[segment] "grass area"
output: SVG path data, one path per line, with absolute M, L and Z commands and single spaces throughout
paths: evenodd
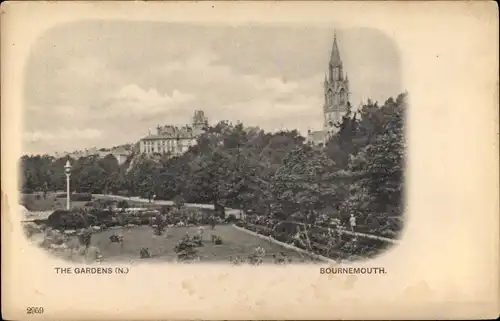
M 61 210 L 66 209 L 66 198 L 56 198 L 56 193 L 49 193 L 45 199 L 41 194 L 39 198 L 34 194 L 20 194 L 20 203 L 26 207 L 29 211 L 33 211 L 37 212 L 42 211 L 50 211 Z M 78 208 L 83 207 L 87 202 L 72 202 L 72 208 Z
M 176 257 L 174 247 L 186 233 L 193 235 L 197 232 L 197 227 L 177 228 L 168 228 L 166 236 L 154 236 L 152 228 L 145 226 L 141 227 L 114 229 L 101 232 L 94 233 L 92 237 L 92 245 L 97 246 L 100 250 L 103 256 L 103 261 L 121 261 L 138 260 L 141 248 L 149 248 L 153 257 L 148 260 L 173 261 Z M 292 250 L 288 249 L 238 230 L 231 226 L 216 226 L 213 232 L 209 227 L 205 227 L 204 246 L 196 248 L 201 261 L 215 263 L 219 262 L 224 263 L 229 263 L 230 257 L 241 256 L 247 256 L 253 253 L 254 249 L 259 246 L 266 250 L 266 256 L 264 262 L 272 263 L 272 253 L 277 254 L 282 251 L 289 257 L 293 258 L 293 263 L 304 262 L 311 262 L 311 259 L 304 257 L 299 253 Z M 110 243 L 109 236 L 118 231 L 124 234 L 124 244 L 122 249 L 118 243 Z M 211 243 L 210 234 L 214 233 L 222 238 L 224 244 L 218 245 Z M 76 245 L 78 241 L 76 237 L 72 237 L 67 245 Z
M 38 198 L 36 194 L 20 194 L 20 203 L 26 207 L 30 211 L 50 211 L 61 210 L 66 209 L 66 198 L 56 198 L 56 193 L 48 193 L 45 199 L 41 194 Z M 160 205 L 145 202 L 141 202 L 132 200 L 126 200 L 130 207 L 140 207 L 155 208 L 159 208 L 162 206 Z M 72 208 L 79 208 L 84 207 L 87 202 L 85 201 L 74 201 L 70 204 Z M 111 199 L 105 196 L 99 197 L 93 196 L 96 199 Z

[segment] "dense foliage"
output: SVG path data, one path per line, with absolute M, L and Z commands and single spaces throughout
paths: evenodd
M 249 128 L 224 122 L 208 127 L 195 146 L 179 157 L 134 155 L 124 165 L 119 165 L 114 156 L 81 158 L 72 162 L 72 190 L 81 193 L 109 193 L 125 195 L 149 196 L 156 195 L 156 199 L 175 200 L 178 207 L 185 203 L 212 203 L 220 216 L 224 216 L 224 207 L 240 208 L 249 213 L 254 213 L 276 219 L 313 223 L 324 217 L 339 219 L 342 224 L 347 225 L 349 214 L 355 214 L 359 228 L 377 234 L 393 238 L 401 229 L 401 218 L 403 211 L 403 173 L 405 145 L 403 128 L 406 105 L 406 94 L 401 94 L 396 99 L 390 98 L 381 107 L 370 101 L 355 113 L 348 113 L 338 125 L 339 131 L 322 147 L 305 144 L 305 140 L 296 130 L 269 133 L 257 128 Z M 26 192 L 34 191 L 65 190 L 64 166 L 66 158 L 57 159 L 46 155 L 22 157 L 22 190 Z

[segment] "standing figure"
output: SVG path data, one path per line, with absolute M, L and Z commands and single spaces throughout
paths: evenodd
M 204 228 L 205 227 L 201 226 L 198 228 L 198 235 L 201 240 L 203 240 Z
M 304 241 L 302 233 L 298 225 L 296 228 L 296 232 L 293 237 L 295 245 L 300 245 L 298 246 L 304 248 L 302 249 L 307 249 L 307 246 L 305 241 Z
M 213 215 L 210 220 L 211 224 L 211 229 L 214 230 L 215 228 L 215 224 L 216 226 L 215 222 L 215 218 Z
M 353 214 L 351 213 L 349 221 L 352 233 L 353 231 L 354 233 L 354 229 L 356 225 L 356 220 Z
M 339 222 L 336 227 L 336 232 L 335 234 L 337 238 L 337 242 L 340 243 L 341 241 L 342 231 L 342 227 L 340 223 L 341 222 Z

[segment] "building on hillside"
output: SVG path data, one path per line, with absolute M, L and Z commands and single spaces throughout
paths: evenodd
M 74 160 L 78 160 L 79 158 L 84 157 L 96 156 L 100 158 L 103 158 L 111 154 L 117 160 L 119 165 L 125 163 L 128 158 L 131 154 L 131 151 L 123 147 L 114 148 L 108 149 L 104 148 L 100 149 L 93 147 L 93 148 L 81 150 L 81 151 L 70 152 L 56 153 L 55 157 L 59 158 L 64 157 L 68 157 Z
M 349 96 L 349 83 L 347 73 L 344 73 L 343 64 L 340 55 L 336 35 L 334 34 L 333 44 L 328 67 L 328 71 L 325 76 L 324 85 L 323 125 L 323 129 L 318 131 L 308 131 L 307 142 L 314 145 L 324 145 L 332 135 L 336 133 L 338 129 L 335 125 L 342 121 L 343 116 L 347 114 L 350 109 Z
M 110 154 L 116 158 L 119 164 L 120 165 L 124 164 L 132 153 L 131 151 L 123 147 L 117 147 L 119 148 L 112 149 L 108 155 Z M 99 156 L 104 157 L 101 155 L 106 153 L 103 153 Z
M 157 126 L 155 134 L 151 134 L 145 137 L 140 140 L 140 154 L 169 154 L 173 156 L 177 156 L 183 154 L 192 146 L 196 144 L 198 138 L 203 132 L 204 128 L 208 123 L 207 117 L 205 117 L 204 112 L 198 109 L 194 114 L 191 126 L 187 125 L 180 127 L 172 125 Z

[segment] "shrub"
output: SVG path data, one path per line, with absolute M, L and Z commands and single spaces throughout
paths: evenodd
M 161 205 L 160 212 L 162 214 L 169 214 L 171 207 L 166 205 L 162 206 Z
M 92 194 L 88 193 L 76 193 L 71 195 L 71 199 L 74 201 L 91 201 L 92 199 Z
M 293 262 L 291 261 L 293 260 L 289 257 L 283 252 L 279 252 L 278 254 L 273 254 L 274 263 L 277 264 L 285 264 Z
M 100 223 L 100 222 L 96 216 L 88 213 L 82 213 L 83 216 L 86 223 L 86 226 L 97 225 L 101 224 Z
M 72 193 L 71 196 L 71 200 L 74 201 L 85 201 L 87 202 L 92 200 L 92 194 L 88 193 Z M 64 193 L 59 193 L 61 194 L 56 194 L 56 198 L 66 198 L 68 194 Z
M 84 231 L 78 235 L 78 239 L 81 245 L 86 247 L 87 248 L 90 246 L 91 242 L 92 232 L 88 231 Z
M 34 199 L 32 197 L 28 196 L 23 196 L 20 203 L 28 210 L 32 210 L 36 208 Z
M 194 235 L 192 241 L 197 245 L 195 246 L 199 247 L 203 246 L 203 240 L 201 235 Z
M 266 251 L 262 247 L 258 247 L 254 249 L 254 253 L 249 256 L 248 258 L 249 263 L 253 265 L 259 265 L 263 263 L 263 258 L 265 257 Z
M 89 212 L 96 217 L 99 221 L 107 221 L 111 220 L 112 216 L 113 216 L 113 212 L 109 210 L 105 209 L 104 210 L 98 209 L 96 209 Z
M 245 221 L 239 221 L 235 223 L 235 225 L 241 227 L 246 228 L 248 225 L 249 224 Z
M 130 193 L 128 190 L 120 190 L 116 192 L 116 195 L 126 197 L 130 197 L 131 194 Z
M 55 210 L 47 219 L 47 225 L 55 229 L 57 229 L 61 227 L 63 221 L 63 217 L 72 214 L 68 211 L 64 210 Z
M 150 219 L 152 218 L 148 217 L 141 217 L 140 220 L 140 225 L 149 225 L 150 223 Z
M 160 215 L 157 215 L 154 220 L 155 227 L 154 228 L 154 234 L 159 236 L 162 235 L 167 225 L 167 223 L 165 219 Z M 149 217 L 148 220 L 149 222 Z
M 174 206 L 178 208 L 179 209 L 183 207 L 185 203 L 185 199 L 180 195 L 176 195 L 173 200 Z
M 128 223 L 127 224 L 141 225 L 141 217 L 132 217 L 128 219 Z
M 36 224 L 32 223 L 28 223 L 23 226 L 23 227 L 25 234 L 29 239 L 33 234 L 41 232 L 41 230 Z
M 160 213 L 160 212 L 152 210 L 151 211 L 147 210 L 149 211 L 144 211 L 135 213 L 134 216 L 142 218 L 150 219 L 151 218 L 156 218 Z
M 175 253 L 176 253 L 179 260 L 182 261 L 191 260 L 195 258 L 197 253 L 196 246 L 198 245 L 194 242 L 193 242 L 187 234 L 174 248 Z
M 222 218 L 220 219 L 224 219 L 225 217 L 225 210 L 224 206 L 220 205 L 221 204 L 216 204 L 214 207 L 214 211 L 216 216 Z
M 278 233 L 276 232 L 272 234 L 273 238 L 279 241 L 286 243 L 293 242 L 293 238 L 287 233 Z
M 130 207 L 127 201 L 125 200 L 121 200 L 117 203 L 117 207 L 120 208 L 128 208 Z
M 244 257 L 236 256 L 234 259 L 231 255 L 230 258 L 230 262 L 234 265 L 240 265 L 245 263 L 246 261 L 246 259 Z
M 95 215 L 78 210 L 69 212 L 65 210 L 55 210 L 47 219 L 47 225 L 54 229 L 72 229 L 85 228 L 92 224 L 95 225 L 99 225 L 99 220 Z
M 116 225 L 119 226 L 123 226 L 127 225 L 129 221 L 129 217 L 128 217 L 124 215 L 119 215 L 115 217 L 113 217 L 112 221 L 116 220 Z
M 47 232 L 41 245 L 42 247 L 47 248 L 54 244 L 55 245 L 60 245 L 64 244 L 65 241 L 65 237 L 59 232 L 55 230 L 54 230 Z
M 100 210 L 104 209 L 108 209 L 113 206 L 116 202 L 117 201 L 106 199 L 95 199 L 90 202 L 86 203 L 86 205 L 95 209 L 100 209 Z
M 141 259 L 150 258 L 152 257 L 150 250 L 147 248 L 142 248 L 140 251 L 140 257 Z
M 200 218 L 202 217 L 202 213 L 201 209 L 192 207 L 186 207 L 180 210 L 181 215 L 186 216 L 198 217 Z

